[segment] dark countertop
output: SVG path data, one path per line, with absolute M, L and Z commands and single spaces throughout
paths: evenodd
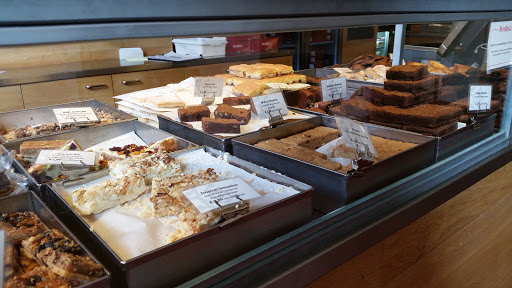
M 283 50 L 278 52 L 258 54 L 240 55 L 221 57 L 201 59 L 178 62 L 159 62 L 155 61 L 135 62 L 129 62 L 123 61 L 123 63 L 118 59 L 113 59 L 68 63 L 51 65 L 4 69 L 0 67 L 0 71 L 7 71 L 0 74 L 0 87 L 7 86 L 33 83 L 86 77 L 122 73 L 163 69 L 204 65 L 229 62 L 245 61 L 294 55 L 294 50 Z M 122 65 L 125 63 L 129 65 Z

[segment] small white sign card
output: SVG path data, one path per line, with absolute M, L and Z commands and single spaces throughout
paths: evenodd
M 489 74 L 491 70 L 511 65 L 512 63 L 512 21 L 503 21 L 501 22 L 492 22 L 490 25 L 489 35 L 487 45 L 487 73 Z
M 73 165 L 90 166 L 94 166 L 96 163 L 97 154 L 94 152 L 74 151 L 70 150 L 41 150 L 36 160 L 36 164 L 41 165 Z
M 259 119 L 268 119 L 272 117 L 283 116 L 287 115 L 288 111 L 287 106 L 282 93 L 278 92 L 279 93 L 275 93 L 251 98 L 251 102 L 254 108 L 253 111 L 257 115 Z
M 355 148 L 362 152 L 366 152 L 367 147 L 373 156 L 378 156 L 372 141 L 368 130 L 365 124 L 359 122 L 345 117 L 336 116 L 336 121 L 338 128 L 340 131 L 342 140 L 347 146 Z
M 78 123 L 82 123 L 97 122 L 99 121 L 96 115 L 91 107 L 72 107 L 70 108 L 59 108 L 53 109 L 55 115 L 59 124 Z
M 469 89 L 469 95 L 468 112 L 488 111 L 491 109 L 492 89 L 492 85 L 470 84 Z
M 213 103 L 216 96 L 217 97 L 221 97 L 222 95 L 224 83 L 224 79 L 220 78 L 202 77 L 195 77 L 195 83 L 194 96 L 203 98 L 202 102 L 209 102 Z
M 321 80 L 322 96 L 323 101 L 330 101 L 343 99 L 344 100 L 348 100 L 347 86 L 346 77 L 339 77 L 341 78 L 336 78 Z
M 233 178 L 196 187 L 184 191 L 183 193 L 201 213 L 203 213 L 220 208 L 215 202 L 216 201 L 223 206 L 239 202 L 239 198 L 243 200 L 249 200 L 262 196 L 240 178 Z

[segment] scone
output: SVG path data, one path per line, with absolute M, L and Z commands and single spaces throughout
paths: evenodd
M 108 179 L 92 185 L 74 191 L 72 195 L 73 200 L 73 204 L 81 215 L 85 215 L 96 214 L 108 209 L 135 199 L 145 192 L 146 190 L 144 179 L 140 174 L 132 174 L 116 179 Z

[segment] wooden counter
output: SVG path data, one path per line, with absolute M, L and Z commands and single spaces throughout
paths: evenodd
M 308 288 L 337 287 L 512 287 L 512 200 L 511 185 L 512 163 L 509 163 L 422 217 L 391 235 L 312 283 Z

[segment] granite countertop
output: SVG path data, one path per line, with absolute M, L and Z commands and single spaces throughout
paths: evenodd
M 278 52 L 258 54 L 240 55 L 221 57 L 200 59 L 178 62 L 158 62 L 154 61 L 136 62 L 130 62 L 113 59 L 79 62 L 41 66 L 37 66 L 18 68 L 8 68 L 2 69 L 0 66 L 0 71 L 6 71 L 0 74 L 0 87 L 7 86 L 33 83 L 85 77 L 151 70 L 183 67 L 240 61 L 247 61 L 259 59 L 287 56 L 294 56 L 294 50 L 283 50 Z

